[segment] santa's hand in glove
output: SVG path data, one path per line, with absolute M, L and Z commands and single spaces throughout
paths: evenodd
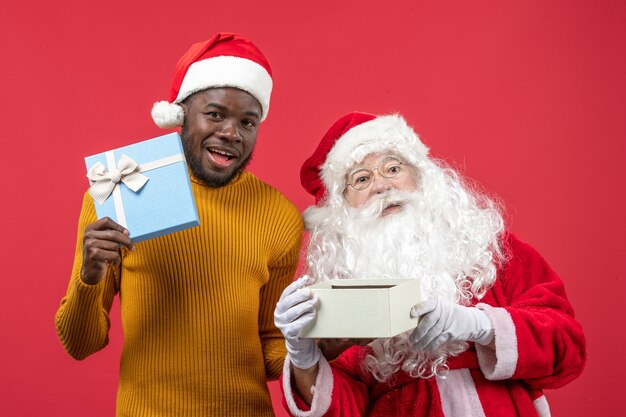
M 308 277 L 306 275 L 301 277 L 288 286 L 283 292 L 276 306 L 274 317 L 276 327 L 280 329 L 285 339 L 286 347 L 293 366 L 302 369 L 306 369 L 310 368 L 318 363 L 321 354 L 314 338 L 299 338 L 301 331 L 314 320 L 316 315 L 316 311 L 317 297 L 311 293 L 310 289 L 305 287 Z
M 469 341 L 484 345 L 488 345 L 493 341 L 495 334 L 493 326 L 487 315 L 481 310 L 475 307 L 468 307 L 459 305 L 451 301 L 441 298 L 434 298 L 416 305 L 412 308 L 410 314 L 412 318 L 419 317 L 419 321 L 417 327 L 409 337 L 414 349 L 419 350 L 434 350 L 443 344 L 450 341 Z

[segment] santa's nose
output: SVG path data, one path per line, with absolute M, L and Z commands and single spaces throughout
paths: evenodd
M 376 193 L 382 193 L 387 191 L 391 189 L 392 187 L 392 183 L 390 179 L 382 176 L 377 173 L 374 176 L 372 186 L 372 191 Z

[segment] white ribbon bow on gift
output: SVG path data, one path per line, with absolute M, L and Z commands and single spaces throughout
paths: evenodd
M 116 167 L 118 168 L 107 171 L 105 166 L 102 163 L 98 162 L 89 169 L 87 176 L 91 182 L 89 192 L 95 201 L 100 205 L 104 203 L 121 180 L 131 191 L 138 192 L 146 183 L 149 178 L 139 172 L 139 166 L 136 161 L 126 155 L 121 155 Z
M 87 176 L 90 181 L 90 187 L 89 192 L 92 197 L 98 204 L 102 205 L 109 197 L 112 193 L 115 213 L 117 223 L 127 228 L 126 217 L 119 185 L 120 181 L 126 185 L 129 189 L 136 193 L 140 191 L 150 178 L 140 173 L 151 170 L 164 167 L 171 164 L 184 161 L 184 156 L 181 154 L 176 154 L 153 161 L 147 162 L 140 165 L 130 157 L 122 154 L 118 162 L 116 164 L 113 151 L 104 152 L 109 170 L 100 162 L 96 162 L 88 171 Z

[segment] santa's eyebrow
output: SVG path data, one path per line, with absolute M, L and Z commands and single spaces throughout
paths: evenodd
M 377 164 L 374 166 L 367 166 L 361 163 L 357 164 L 348 172 L 355 172 L 361 170 L 371 170 L 377 166 L 379 164 Z M 380 160 L 382 161 L 384 158 Z
M 397 154 L 390 153 L 388 154 L 384 154 L 380 155 L 382 156 L 380 160 L 376 165 L 376 166 L 369 167 L 361 164 L 361 163 L 355 165 L 352 170 L 349 171 L 350 174 L 358 171 L 363 170 L 370 171 L 379 166 L 381 162 L 388 158 L 393 158 L 403 163 L 404 163 L 403 159 L 396 155 Z

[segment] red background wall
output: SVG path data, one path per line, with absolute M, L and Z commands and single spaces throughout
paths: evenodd
M 0 19 L 2 46 L 0 169 L 3 175 L 0 219 L 3 227 L 0 321 L 0 416 L 113 416 L 121 342 L 118 305 L 114 306 L 110 347 L 79 363 L 65 354 L 55 335 L 53 317 L 68 282 L 75 242 L 76 222 L 85 186 L 83 156 L 163 134 L 148 116 L 152 102 L 166 97 L 173 66 L 189 45 L 219 31 L 236 31 L 251 37 L 263 50 L 274 68 L 275 87 L 269 119 L 262 125 L 252 170 L 285 193 L 302 210 L 313 201 L 299 186 L 298 169 L 332 121 L 354 109 L 377 113 L 402 112 L 434 152 L 505 201 L 510 228 L 538 249 L 562 277 L 588 339 L 589 362 L 583 376 L 563 389 L 547 392 L 554 416 L 621 415 L 624 365 L 614 354 L 625 347 L 623 309 L 617 308 L 625 290 L 618 261 L 624 257 L 624 146 L 617 143 L 624 137 L 626 7 L 622 1 L 363 1 L 271 2 L 146 1 L 22 1 L 4 5 Z

